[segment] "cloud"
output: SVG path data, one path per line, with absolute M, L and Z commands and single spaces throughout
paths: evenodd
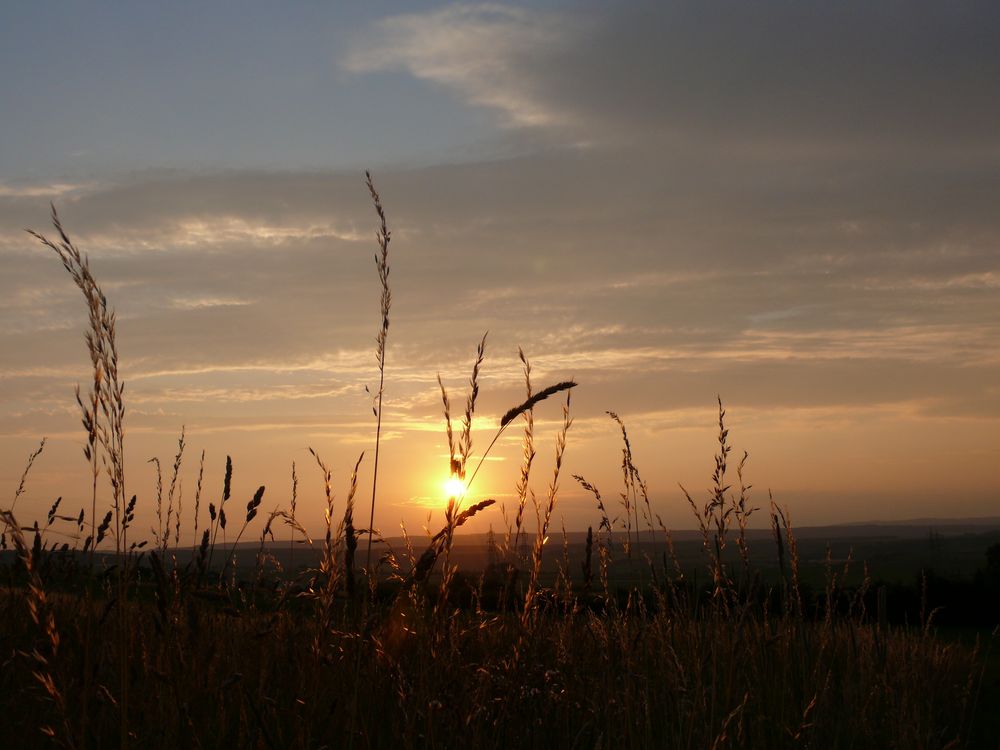
M 308 399 L 328 399 L 345 395 L 357 390 L 354 384 L 333 387 L 328 383 L 310 383 L 306 384 L 283 384 L 260 387 L 170 387 L 154 390 L 142 391 L 130 400 L 134 403 L 177 403 L 184 402 L 207 403 L 233 402 L 240 403 L 271 401 L 290 401 Z
M 86 191 L 92 187 L 93 183 L 50 182 L 52 183 L 28 184 L 6 184 L 0 183 L 0 198 L 16 199 L 23 198 L 37 198 L 41 197 L 53 199 Z
M 607 379 L 640 367 L 659 373 L 716 371 L 742 363 L 841 360 L 990 363 L 999 320 L 989 296 L 999 273 L 1000 222 L 985 199 L 994 178 L 960 172 L 926 184 L 909 182 L 891 171 L 832 182 L 824 169 L 785 180 L 780 167 L 763 174 L 740 162 L 729 165 L 729 181 L 683 170 L 677 184 L 663 182 L 661 162 L 644 154 L 554 154 L 504 161 L 390 171 L 378 177 L 394 231 L 393 377 L 407 383 L 406 399 L 433 385 L 437 370 L 463 381 L 476 339 L 491 328 L 491 350 L 511 356 L 521 344 L 542 372 Z M 346 173 L 237 172 L 174 176 L 92 188 L 65 204 L 64 220 L 87 252 L 93 238 L 109 238 L 94 256 L 94 269 L 117 308 L 130 381 L 185 379 L 184 388 L 218 388 L 225 378 L 240 393 L 263 387 L 252 378 L 324 372 L 360 385 L 369 377 L 377 285 L 371 259 L 374 243 L 316 233 L 310 228 L 346 226 L 363 237 L 372 215 L 358 175 Z M 53 257 L 20 233 L 18 252 L 2 251 L 0 372 L 20 382 L 82 371 L 82 312 L 78 293 Z M 3 203 L 9 226 L 36 225 L 48 213 L 44 201 Z M 124 237 L 159 237 L 155 247 L 103 253 Z M 194 220 L 203 240 L 185 233 Z M 513 361 L 504 383 L 518 380 Z
M 896 279 L 885 279 L 875 278 L 868 282 L 861 282 L 861 286 L 868 289 L 884 291 L 899 291 L 908 290 L 932 292 L 939 292 L 953 290 L 993 290 L 1000 289 L 1000 274 L 996 270 L 985 271 L 959 274 L 940 278 L 924 277 L 903 277 Z
M 343 58 L 344 67 L 355 72 L 403 70 L 417 78 L 450 88 L 470 103 L 497 109 L 510 125 L 558 131 L 574 140 L 605 142 L 655 136 L 666 142 L 697 144 L 790 157 L 805 153 L 847 157 L 858 150 L 911 151 L 934 144 L 952 153 L 996 157 L 1000 102 L 992 91 L 1000 73 L 1000 54 L 992 33 L 1000 22 L 1000 8 L 993 2 L 882 4 L 876 7 L 860 0 L 831 4 L 770 0 L 750 4 L 729 0 L 691 2 L 590 4 L 556 12 L 496 5 L 457 5 L 382 19 Z
M 237 307 L 255 304 L 255 300 L 251 299 L 228 297 L 177 297 L 173 299 L 173 306 L 182 310 L 193 310 L 218 307 Z
M 304 226 L 291 223 L 283 225 L 250 220 L 241 217 L 220 215 L 190 217 L 163 217 L 167 220 L 161 225 L 146 225 L 139 227 L 116 227 L 112 233 L 83 233 L 74 241 L 88 247 L 96 257 L 116 253 L 133 253 L 159 250 L 182 251 L 194 249 L 202 251 L 228 246 L 279 247 L 296 242 L 337 240 L 355 242 L 368 238 L 352 229 L 341 229 L 329 223 Z
M 451 87 L 471 102 L 501 110 L 511 124 L 521 126 L 542 126 L 565 125 L 565 114 L 548 106 L 541 90 L 534 90 L 532 78 L 525 78 L 519 60 L 537 56 L 540 50 L 548 50 L 564 45 L 577 24 L 569 17 L 494 4 L 455 5 L 422 13 L 390 17 L 377 22 L 371 33 L 353 44 L 343 61 L 345 68 L 356 73 L 401 69 L 420 79 Z

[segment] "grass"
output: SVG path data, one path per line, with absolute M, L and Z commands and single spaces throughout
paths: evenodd
M 30 458 L 10 509 L 2 512 L 3 544 L 16 552 L 0 566 L 0 703 L 5 747 L 261 747 L 874 748 L 996 747 L 984 679 L 991 659 L 987 644 L 938 638 L 927 611 L 913 627 L 891 625 L 872 607 L 867 570 L 859 585 L 848 586 L 849 566 L 827 564 L 824 585 L 814 594 L 801 583 L 798 543 L 788 510 L 770 502 L 772 567 L 762 576 L 758 540 L 746 532 L 753 507 L 742 455 L 732 487 L 729 433 L 720 399 L 718 449 L 707 503 L 688 497 L 701 537 L 701 578 L 679 559 L 671 534 L 658 517 L 635 460 L 624 420 L 609 412 L 622 437 L 622 487 L 615 507 L 582 475 L 574 479 L 594 496 L 598 528 L 589 528 L 579 573 L 572 569 L 565 533 L 561 558 L 550 539 L 571 423 L 571 381 L 533 391 L 530 361 L 521 351 L 527 397 L 503 415 L 496 435 L 475 463 L 472 433 L 487 338 L 478 347 L 457 436 L 447 391 L 441 386 L 451 471 L 470 487 L 463 496 L 450 498 L 443 527 L 422 550 L 390 551 L 359 569 L 358 540 L 381 541 L 373 524 L 378 472 L 374 474 L 368 529 L 354 526 L 359 456 L 342 509 L 334 502 L 334 476 L 318 453 L 312 452 L 325 484 L 323 540 L 311 540 L 296 506 L 298 473 L 292 465 L 292 505 L 259 514 L 265 487 L 249 499 L 235 542 L 224 543 L 234 464 L 228 456 L 221 504 L 208 503 L 208 525 L 199 526 L 203 453 L 189 538 L 201 541 L 191 553 L 183 549 L 181 494 L 174 491 L 187 440 L 183 430 L 165 494 L 157 461 L 157 526 L 154 544 L 127 541 L 136 503 L 125 494 L 124 387 L 119 379 L 114 310 L 53 210 L 57 241 L 33 234 L 57 255 L 85 297 L 89 316 L 87 347 L 93 367 L 91 391 L 77 394 L 92 477 L 90 518 L 61 516 L 55 504 L 43 524 L 23 525 L 15 518 L 16 504 L 44 442 Z M 516 507 L 500 509 L 506 526 L 493 568 L 481 574 L 458 570 L 452 554 L 456 530 L 494 504 L 490 498 L 473 502 L 476 472 L 504 429 L 523 422 L 523 462 L 515 482 Z M 552 476 L 540 498 L 529 488 L 536 451 L 533 410 L 557 395 L 565 399 Z M 381 291 L 374 417 L 381 418 L 389 305 L 387 222 L 370 176 L 367 183 L 379 217 L 377 265 Z M 314 550 L 300 568 L 278 575 L 273 555 L 276 525 Z M 237 567 L 238 543 L 259 533 L 252 572 Z M 84 543 L 49 542 L 53 524 L 71 524 Z M 641 581 L 620 582 L 612 571 L 623 566 L 644 571 Z M 106 482 L 112 488 L 110 510 L 97 507 Z M 525 519 L 534 510 L 534 532 Z

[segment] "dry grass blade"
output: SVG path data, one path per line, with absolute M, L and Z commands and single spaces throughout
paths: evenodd
M 543 549 L 548 540 L 548 532 L 558 496 L 560 474 L 566 446 L 567 435 L 573 421 L 570 415 L 571 393 L 567 393 L 566 401 L 563 407 L 563 426 L 557 437 L 553 473 L 548 490 L 548 494 L 543 516 L 539 520 L 532 556 L 532 565 L 522 613 L 522 627 L 526 627 L 532 616 L 539 584 Z
M 574 474 L 573 477 L 580 485 L 584 489 L 591 493 L 594 497 L 597 503 L 597 507 L 601 514 L 601 521 L 599 527 L 599 531 L 606 530 L 610 538 L 612 531 L 612 524 L 605 508 L 601 494 L 597 487 L 580 475 Z
M 152 464 L 156 467 L 156 510 L 158 522 L 158 530 L 155 529 L 157 546 L 165 551 L 164 525 L 163 520 L 163 487 L 161 463 L 159 457 L 152 457 L 146 461 Z
M 511 531 L 508 527 L 505 545 L 509 554 L 518 550 L 523 528 L 524 514 L 528 496 L 531 471 L 536 454 L 534 446 L 534 431 L 533 408 L 529 408 L 524 412 L 525 418 L 525 424 L 522 440 L 522 461 L 520 473 L 515 489 L 518 503 L 514 521 L 513 541 L 511 537 Z M 531 377 L 531 365 L 523 350 L 519 346 L 518 355 L 521 362 L 525 383 L 526 397 L 529 401 L 533 396 Z
M 357 478 L 360 465 L 364 457 L 363 451 L 357 460 L 350 477 L 349 488 L 346 500 L 344 517 L 342 521 L 345 531 L 344 571 L 348 594 L 353 596 L 355 587 L 354 564 L 357 545 L 357 534 L 353 522 L 354 499 L 357 488 Z
M 459 444 L 459 454 L 461 467 L 458 473 L 459 478 L 465 480 L 465 469 L 472 451 L 472 424 L 479 392 L 479 374 L 484 360 L 487 332 L 483 336 L 477 348 L 477 354 L 470 380 L 470 389 L 462 422 L 462 429 Z
M 73 748 L 73 734 L 71 730 L 64 696 L 57 686 L 53 662 L 59 651 L 61 640 L 52 609 L 49 604 L 43 582 L 34 561 L 38 557 L 37 552 L 29 547 L 12 511 L 0 511 L 0 518 L 10 531 L 16 552 L 28 574 L 27 603 L 32 622 L 41 629 L 45 639 L 46 646 L 42 651 L 36 646 L 29 655 L 36 664 L 32 674 L 56 708 L 61 720 L 63 735 L 60 739 L 62 744 Z M 40 730 L 54 739 L 56 732 L 50 727 L 41 725 Z M 38 541 L 38 536 L 36 531 L 36 546 Z
M 503 416 L 500 421 L 500 428 L 504 428 L 512 421 L 522 414 L 531 409 L 538 403 L 560 392 L 577 386 L 577 383 L 573 381 L 564 381 L 548 387 L 530 397 L 519 406 L 509 409 Z
M 423 580 L 430 572 L 437 559 L 444 550 L 447 541 L 456 528 L 461 526 L 482 510 L 495 504 L 495 499 L 486 499 L 470 506 L 455 516 L 453 520 L 433 536 L 428 547 L 418 560 L 406 582 L 407 584 Z M 400 591 L 400 595 L 405 591 L 406 586 Z
M 202 450 L 201 456 L 199 464 L 199 469 L 195 496 L 194 519 L 193 539 L 197 544 L 198 534 L 198 529 L 200 509 L 200 505 L 203 483 L 205 455 L 205 450 Z
M 186 428 L 182 426 L 181 433 L 178 442 L 178 450 L 176 454 L 172 468 L 171 479 L 167 496 L 166 535 L 165 542 L 169 541 L 171 516 L 176 515 L 175 521 L 179 526 L 181 508 L 180 507 L 180 501 L 178 498 L 178 506 L 175 514 L 174 504 L 174 500 L 178 485 L 178 479 L 186 444 L 185 441 L 185 434 Z
M 24 492 L 28 476 L 32 468 L 35 461 L 43 451 L 46 444 L 46 438 L 42 438 L 37 449 L 31 453 L 26 464 L 25 468 L 22 473 L 19 484 L 9 509 L 11 513 L 15 510 L 17 502 Z
M 450 473 L 455 476 L 459 475 L 460 469 L 460 464 L 456 457 L 453 424 L 451 416 L 451 408 L 449 396 L 439 373 L 437 377 L 437 381 L 440 389 L 444 413 L 449 451 L 449 461 Z
M 549 387 L 530 397 L 522 404 L 509 410 L 502 418 L 498 429 L 488 446 L 480 458 L 466 485 L 466 493 L 471 487 L 483 464 L 504 431 L 517 416 L 531 411 L 536 404 L 557 393 L 576 387 L 577 383 L 573 381 L 565 381 Z M 451 427 L 448 398 L 442 384 L 441 388 L 449 434 L 449 441 L 451 441 Z M 464 478 L 465 464 L 452 456 L 452 474 L 461 473 Z M 524 468 L 521 475 L 526 490 L 527 480 L 527 475 Z M 525 445 L 526 459 L 529 448 L 533 456 L 533 447 Z M 526 465 L 526 471 L 530 471 L 530 465 Z

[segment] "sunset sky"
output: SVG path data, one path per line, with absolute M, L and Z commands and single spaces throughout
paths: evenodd
M 234 501 L 242 504 L 265 483 L 264 509 L 289 502 L 292 461 L 299 467 L 299 512 L 313 531 L 321 525 L 321 477 L 307 449 L 313 446 L 332 468 L 341 510 L 351 467 L 364 449 L 358 511 L 367 523 L 375 424 L 365 386 L 377 387 L 378 280 L 374 263 L 376 219 L 363 179 L 372 170 L 389 218 L 392 293 L 377 526 L 388 535 L 442 525 L 447 454 L 437 374 L 460 409 L 479 339 L 489 330 L 475 446 L 484 449 L 504 411 L 524 399 L 517 346 L 531 359 L 535 386 L 577 379 L 558 510 L 568 529 L 585 529 L 600 517 L 570 474 L 584 474 L 613 502 L 621 484 L 620 434 L 605 410 L 621 414 L 657 511 L 675 528 L 694 526 L 678 483 L 707 498 L 720 394 L 736 452 L 749 451 L 748 478 L 762 507 L 769 488 L 800 525 L 862 520 L 1000 515 L 1000 5 L 994 2 L 768 2 L 442 4 L 423 2 L 337 3 L 6 3 L 0 13 L 0 475 L 8 506 L 29 452 L 48 437 L 17 512 L 40 518 L 58 494 L 74 514 L 90 498 L 74 386 L 87 384 L 86 308 L 57 258 L 22 231 L 47 231 L 52 200 L 118 313 L 127 409 L 128 491 L 139 493 L 139 528 L 152 524 L 155 475 L 149 457 L 170 464 L 182 425 L 189 443 L 182 471 L 184 514 L 192 511 L 199 454 L 207 451 L 203 508 L 220 495 L 226 454 L 234 458 Z M 519 470 L 520 425 L 512 427 L 471 492 L 511 504 Z M 554 398 L 537 408 L 534 491 L 546 494 L 562 405 Z M 503 528 L 500 510 L 490 510 L 473 529 Z

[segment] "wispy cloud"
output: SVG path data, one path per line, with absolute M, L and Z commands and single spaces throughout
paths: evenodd
M 876 278 L 863 280 L 857 284 L 861 288 L 882 291 L 927 291 L 931 292 L 971 290 L 991 290 L 1000 289 L 1000 271 L 991 270 L 971 273 L 964 273 L 940 278 L 926 277 Z
M 452 88 L 473 103 L 494 108 L 502 112 L 510 124 L 522 126 L 548 126 L 564 124 L 565 113 L 545 101 L 544 92 L 533 90 L 532 81 L 517 63 L 527 56 L 536 56 L 540 50 L 552 50 L 565 44 L 580 24 L 570 15 L 559 15 L 495 4 L 455 5 L 426 12 L 394 16 L 377 22 L 372 32 L 355 42 L 343 60 L 344 67 L 355 73 L 404 69 L 415 77 Z
M 0 182 L 0 198 L 47 198 L 51 199 L 70 196 L 90 190 L 94 188 L 95 183 L 91 182 L 74 183 L 68 182 L 57 182 L 33 184 L 7 184 Z
M 192 310 L 221 307 L 240 307 L 255 304 L 256 300 L 250 299 L 230 297 L 175 297 L 172 301 L 173 306 L 182 310 Z

